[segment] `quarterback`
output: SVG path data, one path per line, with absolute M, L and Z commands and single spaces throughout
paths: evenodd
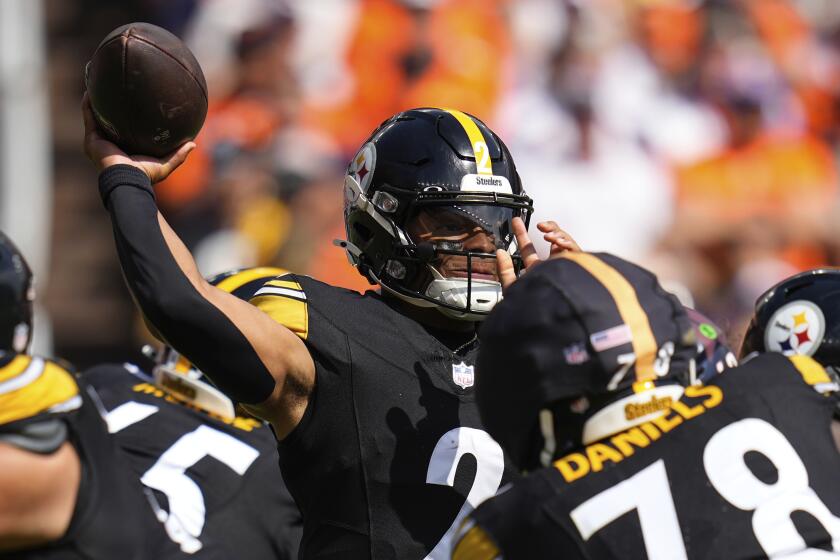
M 506 146 L 482 121 L 453 109 L 415 109 L 393 116 L 376 129 L 350 163 L 344 182 L 346 239 L 340 243 L 362 275 L 382 288 L 362 295 L 297 275 L 281 276 L 264 284 L 249 305 L 205 282 L 191 256 L 157 210 L 152 186 L 183 162 L 194 143 L 188 143 L 164 160 L 128 156 L 99 136 L 85 100 L 86 152 L 100 170 L 99 185 L 103 202 L 111 217 L 117 249 L 128 285 L 151 327 L 212 379 L 221 390 L 272 425 L 278 439 L 283 476 L 304 517 L 301 558 L 445 558 L 461 519 L 513 475 L 502 450 L 483 428 L 474 399 L 475 361 L 478 350 L 477 326 L 500 299 L 503 286 L 515 280 L 517 271 L 538 261 L 526 230 L 531 207 Z M 578 249 L 574 242 L 552 222 L 537 224 L 557 254 Z

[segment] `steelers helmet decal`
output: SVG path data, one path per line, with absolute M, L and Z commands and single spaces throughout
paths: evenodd
M 361 192 L 367 192 L 369 186 L 371 182 L 376 165 L 376 149 L 375 144 L 371 142 L 367 142 L 361 148 L 349 164 L 347 173 L 357 181 L 360 187 Z
M 825 332 L 825 318 L 821 309 L 811 301 L 803 300 L 796 300 L 784 305 L 774 312 L 769 321 L 765 334 L 765 348 L 769 351 L 778 352 L 788 355 L 802 355 L 813 356 L 819 348 Z

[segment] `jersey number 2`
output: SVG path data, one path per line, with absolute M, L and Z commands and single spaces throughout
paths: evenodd
M 163 523 L 170 538 L 187 554 L 193 554 L 203 547 L 199 539 L 205 523 L 206 509 L 202 491 L 192 478 L 186 475 L 186 471 L 204 457 L 210 456 L 226 465 L 239 475 L 243 475 L 260 454 L 256 449 L 229 435 L 202 424 L 195 430 L 182 436 L 162 454 L 152 467 L 143 474 L 141 481 L 145 486 L 159 491 L 166 495 L 169 505 L 169 511 L 157 510 L 158 519 Z M 157 407 L 131 401 L 121 405 L 108 413 L 106 419 L 111 433 L 117 432 L 159 411 Z
M 757 540 L 769 558 L 796 553 L 796 559 L 836 558 L 835 554 L 817 549 L 809 549 L 791 520 L 790 514 L 797 510 L 809 513 L 819 521 L 830 535 L 836 551 L 840 550 L 840 519 L 833 514 L 810 487 L 806 467 L 794 449 L 782 433 L 764 420 L 749 418 L 727 425 L 712 436 L 704 449 L 703 462 L 707 476 L 713 487 L 727 502 L 744 511 L 752 511 L 752 527 Z M 638 513 L 648 560 L 686 560 L 687 555 L 672 497 L 664 462 L 660 459 L 626 480 L 586 501 L 571 512 L 571 517 L 584 540 L 622 515 L 635 509 Z M 778 480 L 768 485 L 756 477 L 745 463 L 745 455 L 751 451 L 762 453 L 778 470 Z
M 427 471 L 426 483 L 453 487 L 458 465 L 464 454 L 471 454 L 476 458 L 477 470 L 472 485 L 465 501 L 452 523 L 441 539 L 424 560 L 450 559 L 451 541 L 464 517 L 483 501 L 495 495 L 502 480 L 504 469 L 504 456 L 500 445 L 482 430 L 466 427 L 459 427 L 449 431 L 440 438 L 433 451 Z

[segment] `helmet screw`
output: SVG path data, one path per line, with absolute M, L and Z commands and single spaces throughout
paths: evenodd
M 394 260 L 389 260 L 386 269 L 387 274 L 395 279 L 401 280 L 405 278 L 406 274 L 406 268 L 401 262 Z

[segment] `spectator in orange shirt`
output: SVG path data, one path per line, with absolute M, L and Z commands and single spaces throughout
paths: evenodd
M 352 94 L 326 108 L 309 107 L 308 124 L 333 136 L 347 153 L 352 152 L 370 131 L 391 114 L 412 106 L 452 106 L 484 118 L 491 116 L 498 100 L 503 79 L 505 62 L 509 52 L 509 31 L 501 9 L 502 0 L 360 0 L 356 27 L 349 44 L 346 63 L 352 76 Z

